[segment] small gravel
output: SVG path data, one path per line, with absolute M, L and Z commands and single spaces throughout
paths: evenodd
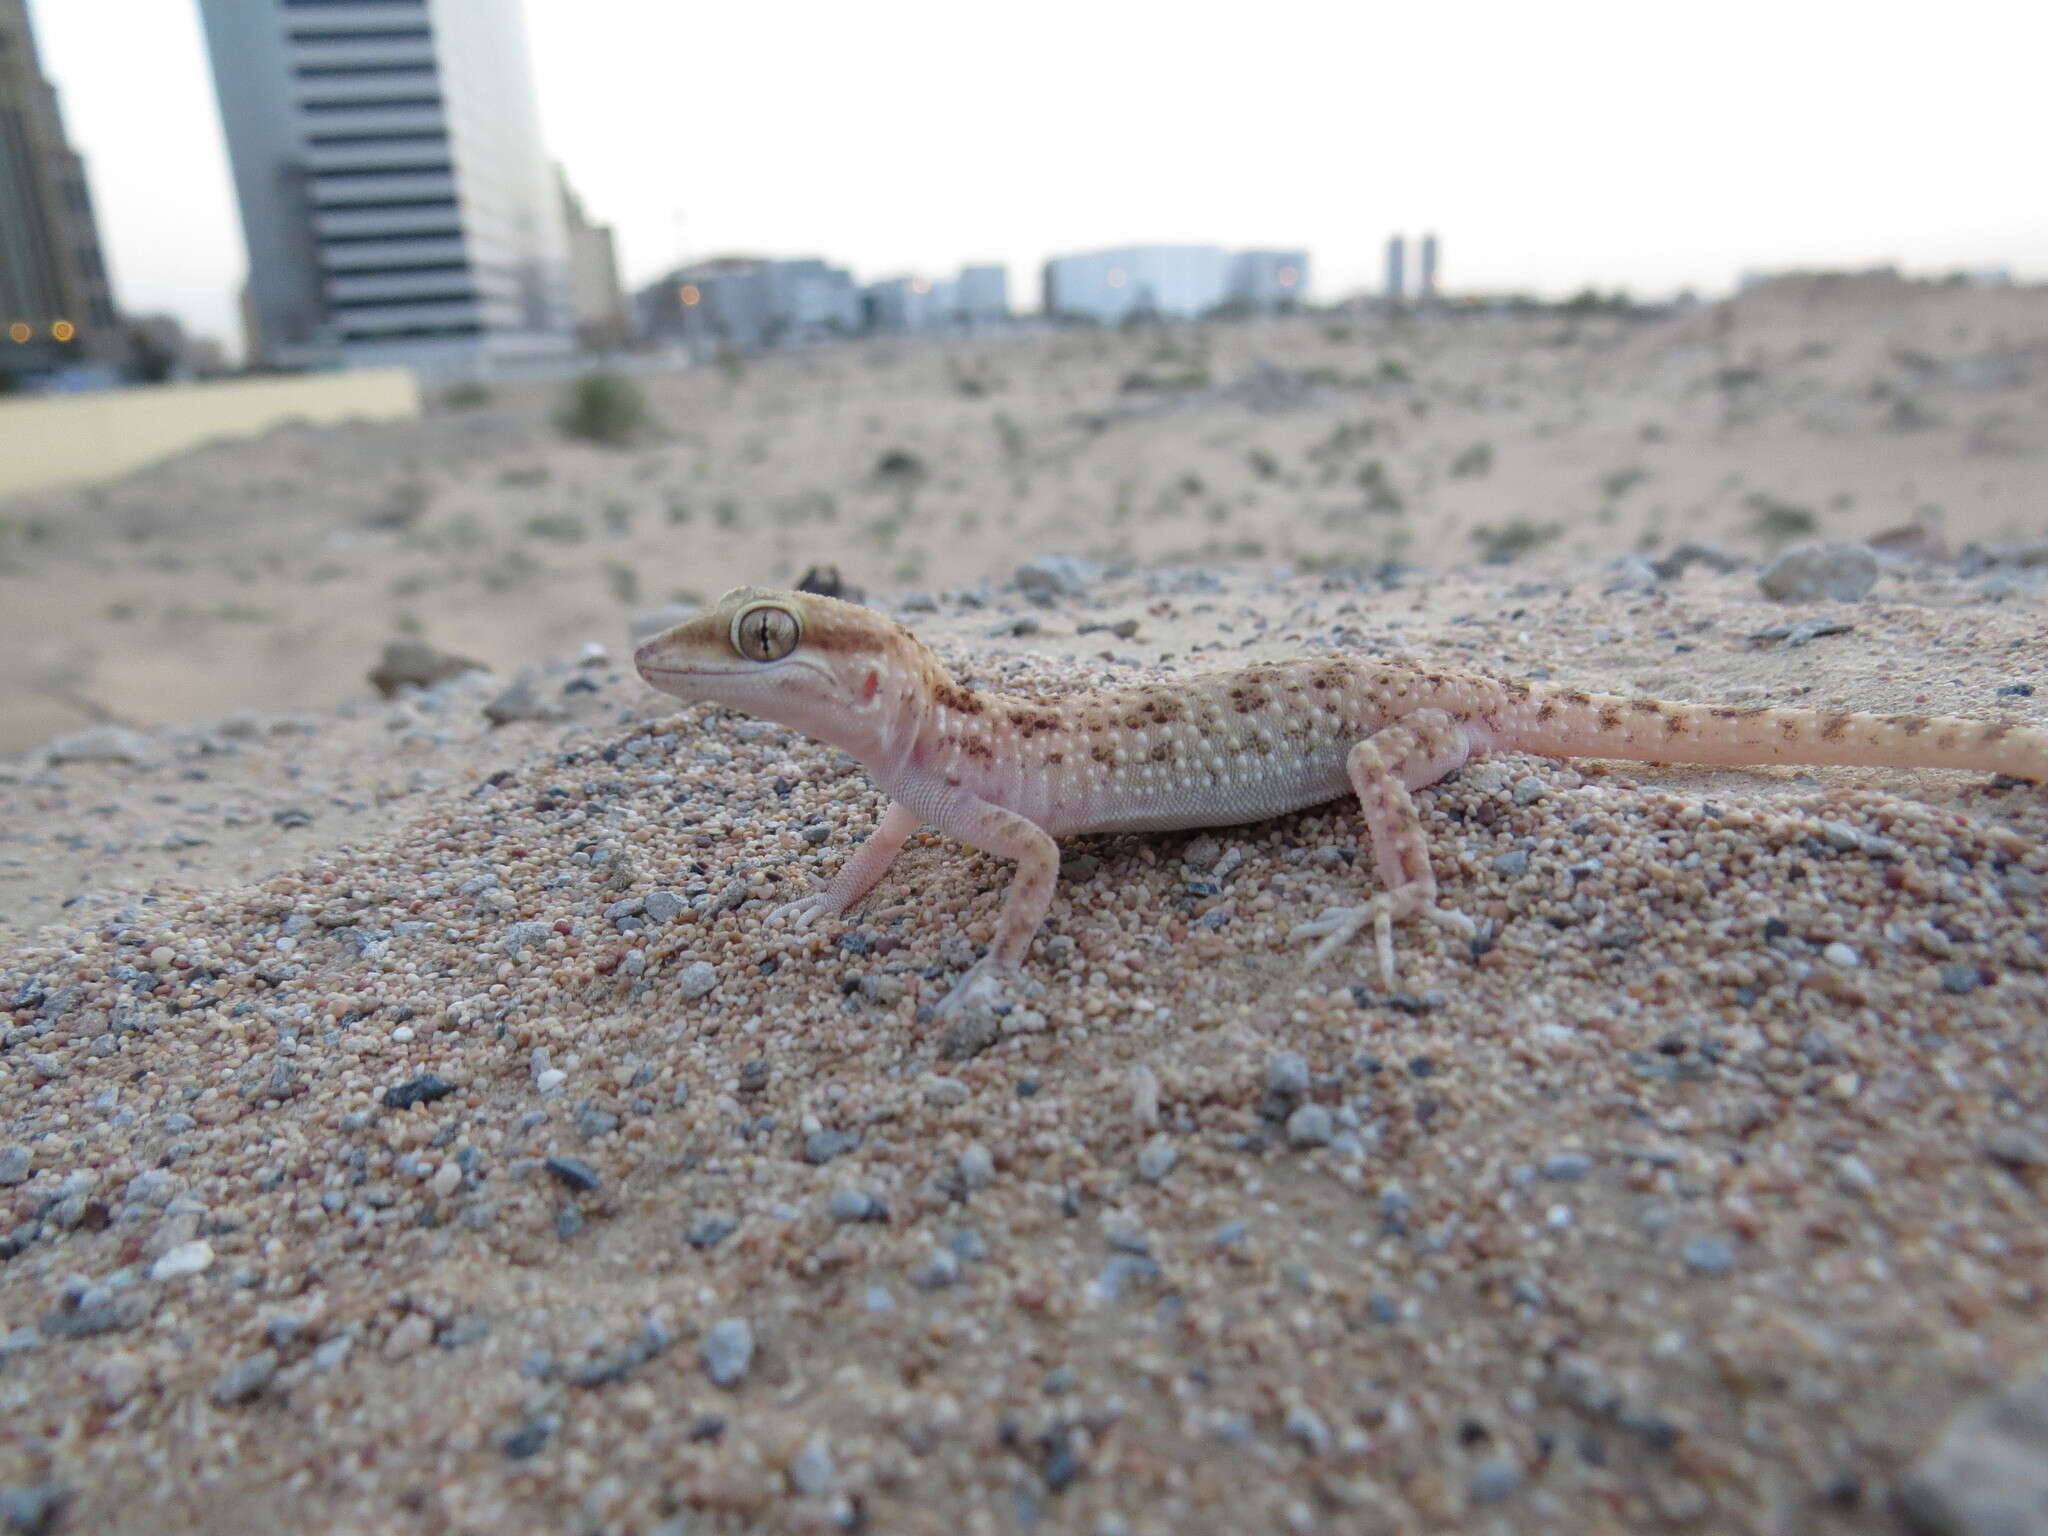
M 1288 1117 L 1285 1130 L 1289 1144 L 1299 1149 L 1317 1148 L 1329 1145 L 1335 1132 L 1334 1118 L 1330 1110 L 1320 1105 L 1308 1104 L 1298 1108 Z
M 1150 1139 L 1140 1151 L 1137 1160 L 1137 1175 L 1146 1182 L 1157 1183 L 1165 1179 L 1173 1170 L 1179 1159 L 1179 1151 L 1169 1137 L 1160 1135 Z
M 754 1331 L 746 1319 L 728 1318 L 717 1322 L 707 1333 L 700 1346 L 699 1357 L 707 1375 L 716 1386 L 731 1388 L 745 1380 L 752 1367 L 755 1351 Z
M 1311 1074 L 1307 1061 L 1300 1055 L 1289 1051 L 1270 1056 L 1267 1065 L 1267 1084 L 1269 1091 L 1279 1095 L 1297 1097 L 1307 1094 L 1311 1085 Z
M 1697 1275 L 1718 1276 L 1727 1274 L 1734 1268 L 1736 1260 L 1733 1248 L 1727 1241 L 1717 1238 L 1700 1238 L 1687 1241 L 1682 1251 L 1682 1258 L 1686 1268 Z

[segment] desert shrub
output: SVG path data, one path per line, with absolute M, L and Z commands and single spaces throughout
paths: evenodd
M 641 434 L 649 422 L 644 393 L 631 379 L 614 373 L 594 372 L 577 378 L 569 387 L 557 417 L 557 426 L 567 437 L 604 446 L 622 446 Z
M 1498 525 L 1483 525 L 1472 530 L 1472 536 L 1481 544 L 1483 560 L 1491 564 L 1504 564 L 1555 539 L 1562 530 L 1555 524 L 1539 524 L 1523 517 L 1516 517 Z
M 1494 452 L 1490 443 L 1482 441 L 1473 444 L 1460 452 L 1449 466 L 1449 474 L 1454 478 L 1463 478 L 1483 476 L 1491 472 L 1494 461 Z
M 1781 500 L 1766 493 L 1759 492 L 1750 494 L 1746 501 L 1751 511 L 1751 527 L 1758 536 L 1769 542 L 1781 543 L 1810 535 L 1818 528 L 1818 520 L 1814 512 L 1808 508 Z

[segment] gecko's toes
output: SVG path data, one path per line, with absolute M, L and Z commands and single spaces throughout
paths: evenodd
M 1043 992 L 1043 986 L 1028 979 L 1020 968 L 998 965 L 987 957 L 972 966 L 933 1011 L 937 1018 L 949 1018 L 976 1011 L 997 1012 L 1007 1005 L 1016 1005 Z
M 1328 909 L 1320 918 L 1297 925 L 1289 936 L 1295 940 L 1320 939 L 1307 958 L 1305 968 L 1314 969 L 1370 926 L 1374 929 L 1376 954 L 1383 983 L 1391 989 L 1396 980 L 1392 927 L 1395 916 L 1420 915 L 1467 938 L 1477 935 L 1477 925 L 1463 913 L 1433 905 L 1416 906 L 1385 894 L 1361 906 Z
M 798 930 L 805 929 L 829 908 L 827 897 L 823 892 L 815 892 L 809 895 L 777 906 L 767 914 L 767 922 L 771 925 L 777 925 L 785 921 Z

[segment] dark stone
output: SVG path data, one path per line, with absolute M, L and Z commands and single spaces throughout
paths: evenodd
M 381 1099 L 385 1108 L 404 1110 L 421 1103 L 432 1103 L 454 1092 L 456 1087 L 429 1072 L 386 1090 Z
M 583 1160 L 571 1157 L 549 1157 L 544 1164 L 547 1171 L 567 1188 L 579 1192 L 587 1192 L 597 1189 L 602 1181 L 598 1172 Z

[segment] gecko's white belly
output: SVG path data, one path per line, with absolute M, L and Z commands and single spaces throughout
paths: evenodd
M 1101 791 L 1069 799 L 1055 791 L 1041 816 L 1033 818 L 1055 837 L 1087 833 L 1157 831 L 1243 824 L 1283 815 L 1348 795 L 1351 788 L 1340 757 L 1324 762 L 1310 761 L 1288 770 L 1265 764 L 1245 763 L 1241 772 L 1194 784 L 1166 782 L 1119 791 Z

